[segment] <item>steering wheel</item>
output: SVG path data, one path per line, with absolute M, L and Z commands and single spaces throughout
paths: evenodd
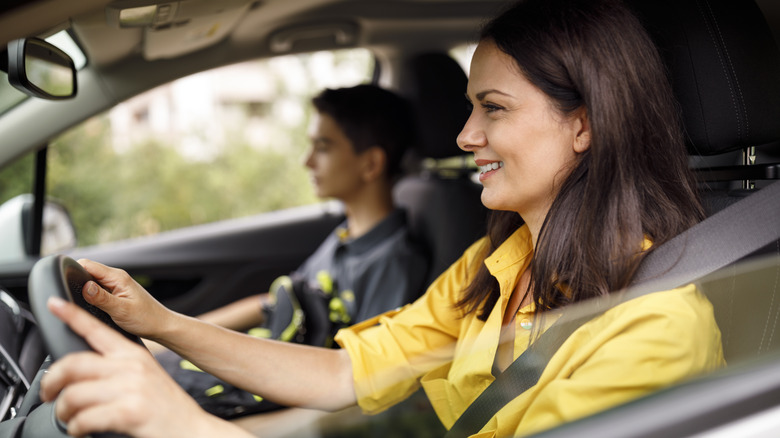
M 75 333 L 64 323 L 50 313 L 47 307 L 47 302 L 50 297 L 55 296 L 75 303 L 103 322 L 116 330 L 132 341 L 144 345 L 139 337 L 129 333 L 122 329 L 113 321 L 109 315 L 98 308 L 86 302 L 82 295 L 82 287 L 89 281 L 94 279 L 80 264 L 71 258 L 64 255 L 53 255 L 40 259 L 33 267 L 29 276 L 28 288 L 31 309 L 41 329 L 44 340 L 49 352 L 54 359 L 58 359 L 71 352 L 92 350 L 85 340 Z
M 73 352 L 91 350 L 86 341 L 74 332 L 64 323 L 48 311 L 47 302 L 50 297 L 55 296 L 76 303 L 101 321 L 110 326 L 132 341 L 144 345 L 139 337 L 123 330 L 111 319 L 109 315 L 98 308 L 86 302 L 82 295 L 82 287 L 89 281 L 94 279 L 80 264 L 71 258 L 63 255 L 53 255 L 41 259 L 34 265 L 29 275 L 28 286 L 30 306 L 39 326 L 48 351 L 55 360 Z M 54 403 L 45 403 L 31 410 L 26 417 L 17 418 L 15 423 L 8 425 L 9 436 L 20 436 L 27 438 L 54 437 L 66 437 L 65 428 L 54 415 Z M 126 436 L 110 433 L 91 434 L 92 438 L 122 438 Z M 37 385 L 43 372 L 39 371 L 35 381 Z M 37 393 L 31 394 L 37 401 Z M 0 427 L 0 435 L 6 430 Z M 16 434 L 18 429 L 22 430 L 21 435 Z

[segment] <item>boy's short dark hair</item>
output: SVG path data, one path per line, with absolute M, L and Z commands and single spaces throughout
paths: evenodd
M 413 110 L 409 102 L 397 94 L 374 85 L 359 85 L 354 87 L 335 89 L 326 89 L 312 99 L 312 103 L 318 112 L 332 117 L 352 143 L 356 153 L 362 152 L 373 146 L 381 147 L 387 155 L 387 175 L 391 179 L 400 173 L 400 164 L 405 151 L 416 142 L 417 132 Z

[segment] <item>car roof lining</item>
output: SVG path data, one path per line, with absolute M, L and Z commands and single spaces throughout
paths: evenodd
M 345 1 L 329 3 L 313 8 L 318 2 L 303 1 L 289 2 L 274 0 L 247 11 L 227 38 L 231 46 L 251 45 L 257 49 L 256 56 L 268 56 L 277 54 L 270 47 L 269 38 L 280 31 L 293 32 L 298 28 L 303 33 L 313 25 L 321 26 L 331 24 L 352 23 L 359 28 L 359 45 L 401 44 L 419 44 L 423 41 L 432 46 L 455 37 L 462 38 L 464 34 L 474 33 L 481 23 L 494 8 L 485 6 L 485 1 L 457 1 L 452 3 L 415 1 L 411 2 L 381 2 Z M 146 50 L 144 40 L 147 33 L 141 28 L 120 29 L 106 24 L 106 14 L 102 8 L 73 18 L 73 28 L 83 42 L 90 59 L 96 65 L 108 65 L 120 59 Z M 307 51 L 329 49 L 335 45 L 331 38 L 324 38 L 296 48 L 292 51 Z M 186 55 L 186 47 L 179 48 L 172 46 L 156 48 L 155 50 Z M 399 33 L 386 30 L 397 30 L 403 20 L 403 40 L 399 40 Z M 274 3 L 274 10 L 264 6 L 269 3 Z M 172 45 L 177 40 L 167 40 L 165 44 Z M 425 34 L 426 38 L 420 39 L 420 33 Z

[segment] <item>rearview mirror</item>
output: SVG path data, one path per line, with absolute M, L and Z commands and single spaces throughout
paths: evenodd
M 12 41 L 8 43 L 8 79 L 12 86 L 29 95 L 45 99 L 58 100 L 71 98 L 75 96 L 77 90 L 75 65 L 69 55 L 47 41 L 36 38 L 26 38 Z

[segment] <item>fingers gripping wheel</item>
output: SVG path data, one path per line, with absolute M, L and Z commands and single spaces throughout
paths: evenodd
M 129 339 L 142 345 L 140 338 L 125 331 L 115 324 L 109 315 L 96 307 L 86 302 L 82 295 L 82 287 L 89 281 L 94 279 L 80 264 L 71 258 L 63 255 L 54 255 L 43 258 L 36 263 L 31 271 L 28 284 L 29 296 L 31 308 L 42 331 L 47 348 L 54 358 L 58 359 L 71 352 L 91 350 L 88 344 L 48 310 L 47 302 L 50 297 L 55 296 L 75 303 L 103 322 L 121 333 Z

